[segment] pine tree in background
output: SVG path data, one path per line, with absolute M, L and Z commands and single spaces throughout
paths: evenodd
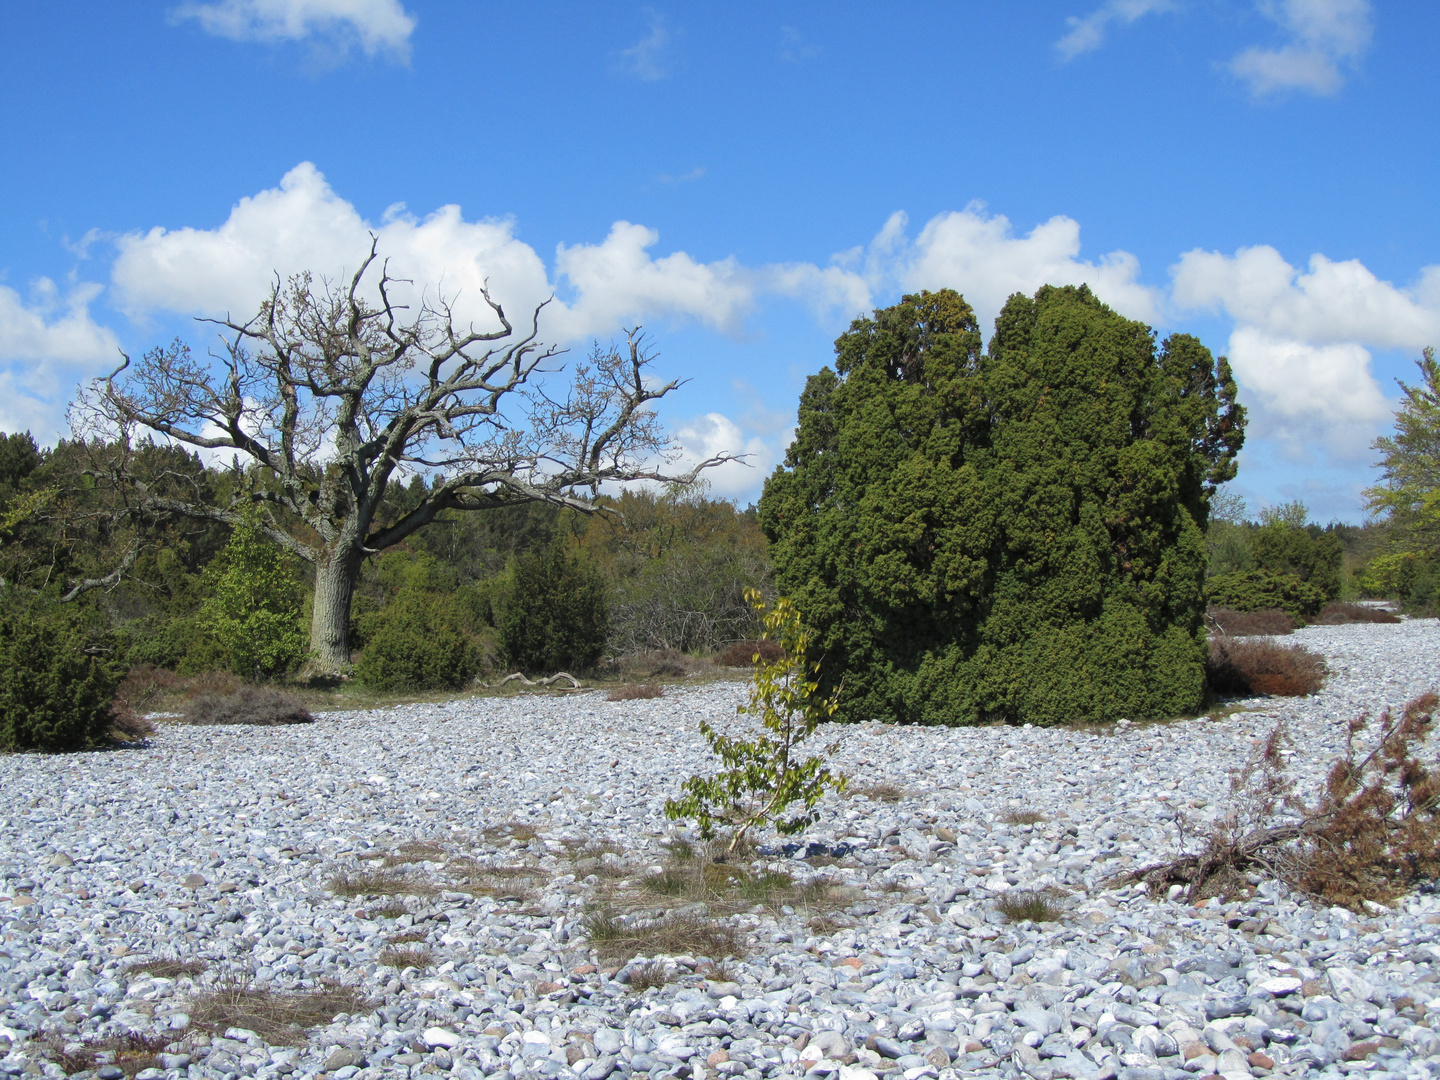
M 528 673 L 551 673 L 563 670 L 589 670 L 603 655 L 609 630 L 605 580 L 595 568 L 568 548 L 563 540 L 555 542 L 548 550 L 516 561 L 511 580 L 497 604 L 496 625 L 501 645 L 513 665 Z
M 815 637 L 823 693 L 845 683 L 840 718 L 957 724 L 993 719 L 1047 723 L 1179 715 L 1203 703 L 1205 528 L 1214 487 L 1233 477 L 1245 423 L 1228 366 L 1188 335 L 1173 335 L 1157 350 L 1150 328 L 1115 314 L 1083 287 L 1045 287 L 1033 297 L 1013 296 L 1001 314 L 987 355 L 971 307 L 956 292 L 920 293 L 858 321 L 836 341 L 837 365 L 810 378 L 802 396 L 798 431 L 783 466 L 768 480 L 758 511 L 772 546 L 778 591 L 794 600 Z

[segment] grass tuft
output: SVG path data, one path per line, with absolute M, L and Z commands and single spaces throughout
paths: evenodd
M 626 919 L 608 907 L 589 913 L 583 923 L 591 945 L 602 955 L 610 959 L 627 960 L 639 954 L 702 955 L 717 959 L 742 956 L 745 950 L 745 941 L 732 926 L 709 917 L 692 914 L 676 914 L 654 919 Z
M 873 802 L 883 802 L 892 803 L 899 802 L 909 794 L 908 790 L 898 785 L 887 782 L 848 788 L 846 794 L 850 796 L 864 795 Z
M 1035 825 L 1049 820 L 1046 815 L 1040 812 L 1032 810 L 1010 810 L 1001 816 L 1001 821 L 1008 825 Z
M 192 1021 L 199 1029 L 221 1034 L 231 1026 L 250 1030 L 272 1045 L 303 1045 L 306 1040 L 306 1029 L 329 1023 L 340 1013 L 367 1013 L 373 1004 L 358 989 L 337 984 L 302 992 L 280 992 L 262 988 L 247 987 L 239 981 L 223 982 L 195 997 L 188 1003 L 187 1009 Z
M 329 890 L 337 896 L 348 897 L 409 895 L 426 896 L 434 895 L 438 890 L 434 885 L 402 874 L 382 872 L 366 872 L 350 873 L 337 874 L 328 883 Z
M 628 683 L 610 691 L 606 696 L 606 700 L 611 702 L 660 698 L 664 696 L 663 689 L 660 685 L 651 683 L 644 684 L 636 683 Z
M 381 951 L 377 958 L 380 964 L 401 970 L 408 968 L 424 969 L 433 963 L 434 957 L 432 950 L 425 947 L 415 947 L 403 948 L 391 947 Z
M 664 987 L 669 981 L 669 966 L 662 961 L 654 960 L 633 967 L 629 973 L 629 984 L 632 991 L 639 993 L 649 989 Z
M 1042 890 L 1012 890 L 1002 894 L 996 903 L 996 909 L 1011 922 L 1029 921 L 1038 923 L 1059 921 L 1064 911 Z
M 165 1035 L 149 1035 L 131 1031 L 123 1034 L 66 1045 L 58 1035 L 50 1035 L 44 1044 L 45 1053 L 69 1075 L 89 1071 L 98 1067 L 100 1055 L 104 1055 L 110 1063 L 124 1071 L 128 1078 L 143 1070 L 158 1067 L 158 1055 L 169 1041 Z
M 202 973 L 208 968 L 205 963 L 199 960 L 157 959 L 138 962 L 125 966 L 126 974 L 137 973 L 147 974 L 157 978 L 176 979 L 183 977 L 192 977 Z

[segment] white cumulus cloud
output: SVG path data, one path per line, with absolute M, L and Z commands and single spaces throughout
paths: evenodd
M 568 343 L 615 332 L 624 324 L 657 317 L 691 320 L 725 331 L 738 330 L 754 294 L 753 276 L 729 258 L 705 264 L 680 251 L 656 258 L 649 251 L 659 240 L 653 229 L 618 221 L 600 244 L 559 245 L 553 281 L 542 257 L 514 235 L 514 222 L 504 219 L 466 220 L 459 206 L 446 205 L 421 219 L 393 208 L 379 224 L 368 222 L 351 203 L 336 194 L 313 164 L 303 163 L 286 174 L 279 186 L 239 200 L 224 223 L 213 229 L 154 229 L 121 237 L 112 273 L 118 300 L 134 318 L 152 310 L 249 317 L 267 293 L 274 278 L 307 269 L 336 280 L 353 272 L 375 233 L 392 272 L 455 302 L 457 315 L 486 327 L 495 321 L 479 296 L 485 284 L 516 326 L 527 320 L 536 306 L 558 291 L 566 295 L 547 306 L 541 328 L 550 338 Z M 402 288 L 399 295 L 409 303 L 419 298 Z
M 782 452 L 757 435 L 748 435 L 732 420 L 720 412 L 710 412 L 694 418 L 674 431 L 674 437 L 680 448 L 677 464 L 684 469 L 725 452 L 748 455 L 741 461 L 732 461 L 705 471 L 703 475 L 715 496 L 722 498 L 752 497 L 773 469 Z
M 907 217 L 902 211 L 891 216 L 865 254 L 865 275 L 873 291 L 881 291 L 889 281 L 906 290 L 951 287 L 962 293 L 975 309 L 983 331 L 988 334 L 1001 308 L 1012 293 L 1032 293 L 1043 285 L 1089 284 L 1098 297 L 1124 315 L 1152 323 L 1159 319 L 1161 294 L 1140 282 L 1137 257 L 1125 251 L 1110 252 L 1095 262 L 1080 260 L 1080 223 L 1058 214 L 1019 237 L 1005 215 L 987 215 L 980 204 L 973 203 L 964 210 L 943 213 L 931 219 L 912 242 L 906 235 Z
M 1173 299 L 1181 308 L 1223 310 L 1239 323 L 1253 325 L 1273 335 L 1320 343 L 1356 341 L 1372 346 L 1416 349 L 1440 339 L 1440 266 L 1426 267 L 1414 289 L 1404 289 L 1378 278 L 1358 260 L 1333 261 L 1321 254 L 1312 255 L 1307 272 L 1291 266 L 1273 247 L 1264 245 L 1239 249 L 1233 256 L 1199 250 L 1187 251 L 1173 269 Z
M 1069 30 L 1055 45 L 1065 61 L 1100 47 L 1104 42 L 1108 28 L 1113 23 L 1128 25 L 1151 13 L 1174 10 L 1174 0 L 1108 0 L 1086 16 L 1071 16 L 1066 19 Z
M 370 57 L 384 52 L 402 60 L 408 57 L 416 19 L 396 0 L 218 0 L 214 2 L 185 2 L 174 9 L 171 16 L 177 20 L 196 20 L 207 33 L 239 41 L 281 42 L 285 41 L 320 40 L 344 50 L 356 44 Z
M 97 284 L 77 284 L 64 293 L 52 280 L 43 277 L 33 286 L 29 303 L 14 289 L 0 285 L 0 431 L 31 430 L 39 438 L 48 439 L 59 433 L 64 406 L 79 380 L 119 361 L 119 344 L 113 332 L 93 321 L 89 307 L 103 289 Z
M 1344 83 L 1342 67 L 1355 65 L 1368 49 L 1372 35 L 1370 0 L 1266 0 L 1259 5 L 1261 12 L 1288 33 L 1289 41 L 1275 48 L 1250 47 L 1233 58 L 1228 66 L 1234 75 L 1246 82 L 1257 96 L 1292 89 L 1323 95 L 1335 93 Z

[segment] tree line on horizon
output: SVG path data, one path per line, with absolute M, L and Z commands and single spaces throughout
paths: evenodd
M 43 624 L 114 674 L 142 664 L 188 672 L 225 668 L 249 679 L 347 673 L 378 689 L 462 687 L 484 671 L 592 669 L 605 658 L 656 650 L 708 655 L 759 632 L 745 589 L 789 597 L 814 640 L 821 693 L 843 690 L 836 718 L 932 723 L 1055 722 L 1192 713 L 1205 701 L 1206 607 L 1281 607 L 1303 614 L 1336 597 L 1389 596 L 1417 614 L 1437 609 L 1436 370 L 1429 349 L 1387 440 L 1382 482 L 1367 494 L 1378 518 L 1362 526 L 1314 523 L 1299 502 L 1265 510 L 1254 520 L 1222 487 L 1234 477 L 1246 419 L 1228 365 L 1188 334 L 1165 338 L 1113 312 L 1081 285 L 1010 298 L 985 349 L 971 308 L 953 290 L 915 294 L 857 321 L 836 341 L 836 361 L 806 383 L 795 440 L 753 508 L 707 496 L 702 473 L 724 456 L 677 475 L 663 469 L 668 444 L 649 404 L 677 387 L 646 374 L 652 358 L 635 333 L 620 350 L 597 348 L 563 383 L 541 381 L 550 350 L 493 304 L 498 330 L 461 332 L 442 305 L 407 319 L 387 302 L 365 300 L 366 263 L 345 288 L 322 288 L 305 275 L 277 287 L 253 321 L 221 323 L 229 344 L 215 363 L 196 361 L 181 343 L 157 349 L 91 385 L 72 407 L 76 437 L 43 449 L 25 432 L 0 437 L 0 581 L 6 597 L 5 641 Z M 234 455 L 228 467 L 206 466 L 200 450 Z

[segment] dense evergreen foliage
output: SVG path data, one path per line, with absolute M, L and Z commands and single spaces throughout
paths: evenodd
M 971 308 L 953 291 L 916 294 L 853 324 L 836 342 L 837 365 L 810 378 L 801 399 L 799 427 L 784 464 L 768 481 L 758 510 L 772 549 L 778 590 L 796 601 L 822 655 L 821 684 L 826 693 L 843 684 L 842 718 L 957 724 L 996 718 L 1042 723 L 1178 715 L 1203 702 L 1205 531 L 1210 493 L 1233 474 L 1245 423 L 1228 367 L 1188 335 L 1173 335 L 1157 350 L 1149 328 L 1113 313 L 1084 288 L 1048 288 L 1008 301 L 986 354 Z
M 500 643 L 511 664 L 528 673 L 551 673 L 563 670 L 589 670 L 603 655 L 609 630 L 605 580 L 596 568 L 565 545 L 557 542 L 548 549 L 517 561 L 496 605 L 496 622 Z
M 1207 582 L 1206 595 L 1213 606 L 1241 612 L 1250 612 L 1266 610 L 1283 610 L 1300 623 L 1317 615 L 1329 597 L 1319 588 L 1292 575 L 1260 570 L 1232 572 L 1212 578 Z
M 111 722 L 110 707 L 121 672 L 108 642 L 96 642 L 94 633 L 86 633 L 82 614 L 47 612 L 34 607 L 0 616 L 0 750 L 76 751 L 104 745 Z

